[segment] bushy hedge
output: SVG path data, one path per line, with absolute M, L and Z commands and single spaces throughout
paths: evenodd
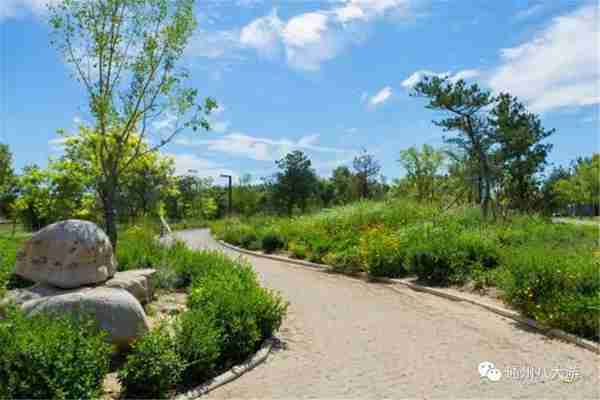
M 200 310 L 205 313 L 212 315 L 217 328 L 222 334 L 220 344 L 220 353 L 218 364 L 227 365 L 240 361 L 255 350 L 260 341 L 272 335 L 280 327 L 287 305 L 278 294 L 261 287 L 251 266 L 240 262 L 236 265 L 218 270 L 214 270 L 204 279 L 199 279 L 194 282 L 188 302 L 190 310 Z
M 124 365 L 118 372 L 118 378 L 122 387 L 122 392 L 125 398 L 166 398 L 170 392 L 180 380 L 185 364 L 176 349 L 175 342 L 166 325 L 161 324 L 143 336 L 134 343 Z
M 98 398 L 102 393 L 102 386 L 105 374 L 109 371 L 111 348 L 104 340 L 104 335 L 88 320 L 76 320 L 38 315 L 26 317 L 19 311 L 13 308 L 8 308 L 5 318 L 0 320 L 0 398 L 70 399 L 79 398 Z
M 570 254 L 562 249 L 550 249 L 546 247 L 530 247 L 521 251 L 509 251 L 503 256 L 507 272 L 499 282 L 507 301 L 525 314 L 547 325 L 578 333 L 589 338 L 599 339 L 600 307 L 600 257 L 590 257 L 584 254 Z
M 404 265 L 407 250 L 404 246 L 401 235 L 395 232 L 388 231 L 383 227 L 376 227 L 366 231 L 362 236 L 360 240 L 359 251 L 361 262 L 365 271 L 371 276 L 376 277 L 390 277 L 395 278 L 407 274 Z

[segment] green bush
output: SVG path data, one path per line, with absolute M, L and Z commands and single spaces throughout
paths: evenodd
M 323 258 L 323 262 L 328 265 L 331 266 L 334 271 L 344 273 L 356 273 L 362 270 L 360 254 L 358 248 L 355 246 L 327 253 Z
M 599 339 L 600 303 L 600 260 L 583 254 L 575 255 L 559 249 L 549 249 L 543 246 L 525 248 L 519 251 L 508 251 L 504 257 L 506 273 L 500 284 L 506 300 L 526 315 L 532 317 L 546 325 L 559 328 L 594 339 Z
M 394 278 L 402 276 L 406 273 L 404 266 L 405 253 L 399 235 L 386 230 L 380 227 L 376 227 L 367 231 L 361 238 L 359 249 L 360 259 L 365 270 L 370 276 L 377 277 L 387 277 Z
M 185 363 L 185 369 L 183 373 L 183 378 L 184 382 L 195 383 L 202 381 L 210 377 L 215 370 L 216 362 L 220 353 L 220 345 L 223 339 L 221 331 L 216 327 L 213 315 L 203 310 L 187 310 L 177 318 L 174 326 L 176 351 Z
M 146 226 L 133 226 L 120 233 L 116 254 L 119 270 L 124 271 L 133 269 L 154 268 L 159 265 L 161 265 L 164 258 L 164 248 L 156 238 L 156 234 L 153 230 Z
M 199 279 L 194 282 L 188 302 L 190 309 L 210 313 L 214 316 L 216 326 L 222 333 L 221 349 L 218 364 L 224 366 L 230 365 L 242 360 L 255 350 L 260 341 L 272 335 L 275 330 L 279 328 L 287 307 L 279 296 L 259 286 L 255 274 L 250 265 L 235 263 L 231 260 L 229 267 L 225 266 L 219 270 L 215 270 L 204 279 Z
M 124 365 L 118 372 L 118 378 L 122 386 L 123 394 L 128 397 L 139 398 L 166 398 L 169 392 L 180 380 L 185 365 L 176 350 L 175 342 L 167 329 L 166 325 L 160 325 L 135 341 Z
M 22 245 L 25 237 L 19 236 L 14 237 L 10 235 L 0 235 L 0 297 L 2 296 L 3 292 L 6 288 L 10 289 L 27 286 L 28 282 L 24 285 L 20 284 L 21 282 L 14 274 L 14 267 L 16 259 L 16 254 L 18 250 Z
M 492 238 L 485 237 L 483 233 L 476 231 L 464 231 L 455 226 L 446 226 L 444 227 L 423 227 L 424 231 L 419 239 L 413 238 L 409 252 L 412 271 L 423 281 L 435 285 L 445 285 L 464 282 L 469 279 L 473 271 L 478 268 L 490 269 L 498 264 L 499 256 L 496 244 Z
M 104 340 L 104 334 L 97 329 L 91 321 L 83 319 L 76 320 L 38 315 L 26 317 L 18 310 L 9 307 L 6 312 L 6 319 L 0 319 L 0 392 L 0 398 L 35 398 L 40 399 L 49 398 L 62 399 L 85 398 L 97 398 L 101 395 L 104 376 L 108 373 L 112 348 Z
M 295 242 L 290 242 L 288 245 L 288 249 L 290 252 L 293 258 L 301 259 L 305 259 L 307 257 L 308 251 L 307 246 L 301 243 Z
M 262 246 L 263 250 L 267 253 L 272 253 L 283 248 L 285 245 L 285 243 L 276 232 L 267 232 L 262 238 Z

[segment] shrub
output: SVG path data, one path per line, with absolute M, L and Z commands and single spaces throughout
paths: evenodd
M 393 233 L 381 227 L 378 227 L 367 230 L 361 238 L 359 248 L 360 260 L 365 270 L 370 276 L 377 277 L 398 277 L 403 275 L 407 272 L 404 267 L 405 252 L 402 246 L 401 236 Z
M 169 391 L 179 382 L 184 365 L 179 355 L 175 350 L 175 343 L 165 324 L 161 325 L 144 335 L 134 343 L 124 365 L 118 372 L 118 378 L 121 384 L 124 395 L 128 397 L 143 398 L 166 398 Z
M 188 302 L 189 308 L 211 313 L 215 318 L 215 325 L 222 332 L 221 351 L 218 364 L 222 366 L 227 366 L 240 361 L 254 351 L 261 340 L 271 335 L 280 325 L 287 307 L 279 296 L 259 286 L 256 276 L 250 265 L 237 263 L 230 261 L 229 265 L 225 265 L 219 270 L 214 270 L 204 279 L 199 279 L 194 282 Z
M 248 225 L 241 223 L 238 221 L 228 221 L 231 223 L 225 227 L 223 232 L 221 236 L 224 241 L 231 244 L 238 246 L 239 245 L 243 245 L 243 243 L 249 243 L 257 239 L 254 228 Z
M 285 244 L 278 234 L 274 232 L 267 232 L 262 238 L 262 246 L 263 250 L 267 253 L 272 253 L 283 248 Z
M 597 340 L 600 336 L 598 329 L 600 310 L 600 260 L 589 257 L 584 254 L 569 254 L 565 250 L 549 249 L 545 246 L 528 247 L 518 251 L 507 251 L 504 257 L 506 272 L 505 277 L 499 282 L 506 300 L 525 314 L 549 326 L 556 327 Z
M 0 321 L 0 398 L 55 398 L 60 399 L 83 398 L 97 398 L 101 396 L 104 376 L 108 373 L 112 348 L 104 340 L 104 333 L 100 332 L 90 320 L 84 319 L 77 320 L 37 315 L 26 317 L 19 311 L 13 308 L 7 308 L 5 318 Z
M 179 316 L 174 324 L 176 351 L 185 363 L 185 368 L 182 379 L 186 382 L 197 382 L 209 378 L 214 371 L 215 367 L 215 363 L 219 356 L 220 352 L 220 344 L 223 339 L 221 331 L 216 327 L 213 315 L 203 310 L 188 310 Z
M 348 273 L 355 273 L 362 270 L 359 251 L 357 247 L 351 247 L 328 253 L 323 257 L 323 262 L 332 267 L 333 270 L 337 272 Z
M 162 263 L 164 256 L 164 250 L 160 243 L 156 239 L 156 235 L 151 227 L 145 226 L 132 226 L 121 233 L 116 253 L 119 270 L 124 271 L 132 269 L 154 268 Z
M 297 242 L 290 242 L 288 245 L 288 250 L 290 251 L 293 258 L 301 259 L 305 259 L 307 256 L 308 251 L 307 246 L 301 243 Z
M 462 231 L 458 226 L 445 226 L 443 227 L 425 227 L 424 232 L 419 239 L 413 238 L 410 253 L 411 268 L 418 278 L 428 283 L 436 285 L 445 285 L 464 282 L 469 278 L 473 270 L 477 268 L 493 268 L 498 264 L 499 254 L 496 250 L 497 246 L 491 238 L 487 238 L 478 231 Z

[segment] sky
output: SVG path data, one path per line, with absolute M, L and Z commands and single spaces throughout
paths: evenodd
M 571 160 L 598 151 L 600 88 L 599 9 L 595 1 L 553 0 L 544 1 L 422 0 L 207 0 L 196 2 L 198 25 L 181 62 L 190 72 L 189 85 L 198 89 L 201 95 L 216 99 L 220 107 L 211 117 L 211 132 L 184 132 L 161 151 L 175 158 L 177 174 L 197 169 L 199 175 L 215 177 L 225 172 L 237 176 L 249 173 L 257 180 L 276 171 L 275 161 L 296 148 L 309 155 L 317 172 L 325 177 L 338 165 L 351 165 L 353 157 L 364 148 L 379 160 L 384 174 L 390 181 L 404 174 L 398 160 L 400 150 L 426 143 L 441 147 L 445 133 L 430 122 L 440 116 L 425 107 L 426 100 L 409 96 L 413 85 L 426 75 L 446 75 L 453 81 L 462 78 L 497 93 L 508 91 L 541 116 L 544 128 L 557 130 L 548 140 L 554 145 L 549 160 L 553 165 L 568 165 Z M 17 170 L 28 164 L 46 165 L 49 158 L 61 156 L 61 146 L 56 131 L 62 128 L 72 132 L 80 123 L 90 123 L 84 90 L 71 76 L 71 69 L 50 44 L 45 3 L 59 0 L 0 0 L 0 141 L 10 144 Z M 170 125 L 169 116 L 153 125 L 156 132 Z

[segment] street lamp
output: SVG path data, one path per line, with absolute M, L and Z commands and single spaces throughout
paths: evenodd
M 228 216 L 232 217 L 231 216 L 232 212 L 232 176 L 230 175 L 225 174 L 221 174 L 220 177 L 229 179 L 228 180 Z

